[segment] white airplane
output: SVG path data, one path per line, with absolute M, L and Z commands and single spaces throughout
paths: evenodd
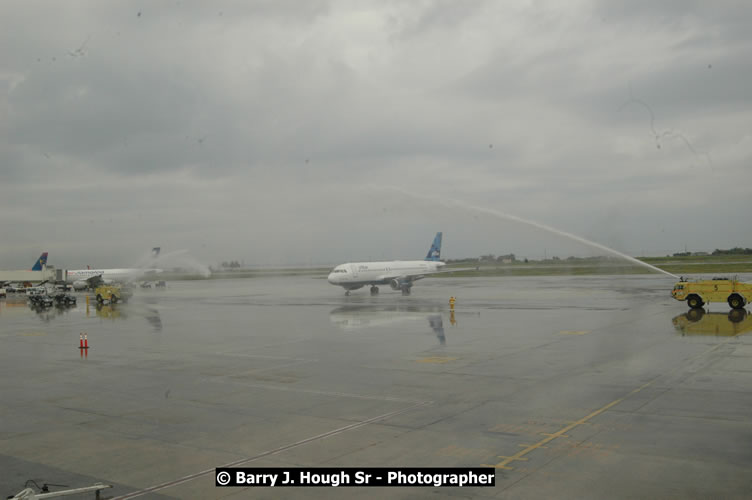
M 377 285 L 388 285 L 394 290 L 401 290 L 403 295 L 409 295 L 414 281 L 421 279 L 427 274 L 438 273 L 445 264 L 439 260 L 442 240 L 442 233 L 438 232 L 424 260 L 346 263 L 336 266 L 328 276 L 328 281 L 333 285 L 341 286 L 346 290 L 344 294 L 349 295 L 351 290 L 355 290 L 367 285 L 371 286 L 370 291 L 372 295 L 378 294 L 379 290 Z
M 89 287 L 93 287 L 100 283 L 109 284 L 116 282 L 128 282 L 147 278 L 152 279 L 158 274 L 164 271 L 160 269 L 123 268 L 121 269 L 98 269 L 68 270 L 67 277 L 67 281 L 70 282 L 75 290 L 83 290 Z
M 120 268 L 116 269 L 92 269 L 68 270 L 66 281 L 72 283 L 74 290 L 82 290 L 95 287 L 101 284 L 111 284 L 115 282 L 128 282 L 145 279 L 153 279 L 164 270 L 160 269 L 129 268 Z M 151 252 L 155 258 L 159 253 L 159 248 L 155 247 Z

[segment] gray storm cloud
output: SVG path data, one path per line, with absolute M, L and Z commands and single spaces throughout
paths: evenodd
M 334 263 L 353 258 L 395 258 L 421 256 L 435 230 L 445 232 L 445 250 L 455 257 L 511 252 L 536 258 L 547 252 L 590 253 L 556 238 L 505 222 L 476 219 L 474 215 L 431 206 L 377 186 L 398 186 L 406 192 L 455 199 L 532 219 L 594 240 L 630 254 L 658 255 L 689 248 L 699 250 L 752 245 L 744 228 L 752 152 L 749 90 L 752 86 L 750 8 L 742 2 L 502 2 L 193 2 L 104 4 L 84 1 L 65 5 L 40 2 L 4 2 L 0 7 L 4 28 L 0 35 L 0 268 L 27 267 L 43 249 L 59 267 L 128 265 L 153 246 L 181 250 L 208 264 L 235 258 L 258 264 Z

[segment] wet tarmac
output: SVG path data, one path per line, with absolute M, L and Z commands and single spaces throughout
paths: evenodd
M 81 293 L 76 307 L 35 312 L 18 298 L 0 299 L 0 495 L 19 493 L 27 480 L 76 487 L 101 482 L 115 485 L 105 496 L 120 498 L 374 498 L 459 497 L 486 498 L 752 498 L 752 352 L 751 319 L 744 314 L 730 315 L 727 304 L 711 304 L 704 314 L 687 314 L 687 306 L 670 298 L 671 279 L 663 276 L 425 279 L 406 297 L 385 288 L 373 298 L 365 288 L 348 296 L 322 279 L 296 277 L 170 282 L 167 289 L 139 290 L 128 304 L 88 308 Z M 333 466 L 496 467 L 495 488 L 354 488 L 240 489 L 214 488 L 213 468 L 231 463 L 246 466 Z M 77 349 L 82 332 L 87 332 L 89 351 Z M 458 298 L 454 312 L 449 310 L 449 296 Z

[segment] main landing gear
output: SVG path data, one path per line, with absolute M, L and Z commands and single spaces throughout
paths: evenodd
M 403 296 L 410 295 L 411 293 L 411 285 L 403 285 L 399 288 L 401 291 Z M 370 296 L 374 296 L 378 295 L 380 291 L 378 287 L 373 284 L 370 288 Z M 350 296 L 352 289 L 345 289 L 345 296 Z

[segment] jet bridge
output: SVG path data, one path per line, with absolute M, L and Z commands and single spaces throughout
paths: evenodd
M 0 270 L 0 283 L 5 282 L 19 282 L 17 283 L 29 282 L 36 283 L 44 281 L 61 281 L 66 279 L 67 275 L 67 270 L 61 269 L 57 269 L 51 266 L 47 266 L 40 271 L 22 270 Z

